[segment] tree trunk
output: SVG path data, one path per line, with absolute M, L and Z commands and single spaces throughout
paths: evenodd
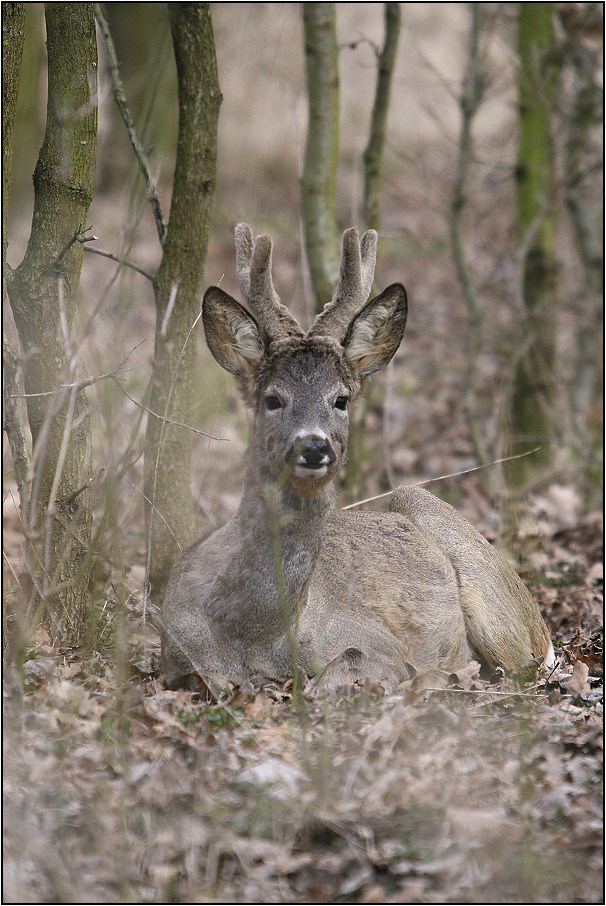
M 14 128 L 21 70 L 26 12 L 24 3 L 4 3 L 2 7 L 2 134 L 3 138 L 2 161 L 2 227 L 3 233 L 2 256 L 2 273 L 5 273 L 8 242 L 7 229 L 12 170 Z M 25 428 L 27 420 L 24 401 L 19 398 L 23 391 L 23 384 L 20 357 L 10 346 L 7 338 L 3 335 L 3 428 L 7 435 L 11 451 L 22 511 L 29 496 L 29 480 L 30 461 Z
M 576 361 L 571 393 L 572 421 L 575 429 L 577 449 L 586 455 L 592 446 L 592 414 L 601 421 L 600 391 L 603 386 L 603 371 L 601 367 L 603 344 L 604 245 L 603 196 L 603 98 L 602 71 L 603 45 L 591 40 L 592 35 L 601 35 L 603 27 L 603 8 L 601 4 L 588 4 L 584 10 L 582 6 L 566 8 L 566 15 L 561 14 L 570 46 L 570 61 L 572 65 L 569 88 L 571 100 L 566 147 L 566 200 L 582 270 L 582 277 L 575 309 L 576 325 Z
M 368 143 L 364 153 L 364 174 L 365 178 L 364 203 L 366 228 L 380 229 L 380 198 L 383 157 L 387 119 L 392 79 L 400 31 L 401 15 L 400 4 L 396 2 L 385 3 L 385 39 L 383 49 L 380 55 L 375 95 Z
M 149 416 L 145 444 L 145 482 L 150 563 L 149 579 L 152 592 L 156 597 L 162 593 L 178 548 L 194 541 L 195 525 L 190 483 L 191 432 L 162 420 L 189 424 L 192 406 L 192 386 L 197 334 L 195 323 L 200 311 L 201 292 L 216 179 L 217 130 L 221 95 L 218 80 L 210 7 L 209 3 L 169 3 L 168 7 L 178 76 L 179 130 L 171 209 L 162 261 L 155 279 L 156 331 L 150 408 L 158 417 Z
M 301 183 L 301 198 L 307 256 L 317 311 L 330 301 L 336 286 L 339 272 L 338 241 L 335 207 L 336 176 L 338 160 L 339 128 L 339 86 L 335 7 L 333 3 L 308 2 L 303 4 L 303 18 L 309 109 L 309 118 L 304 165 Z
M 477 367 L 480 354 L 484 319 L 484 303 L 475 283 L 464 245 L 464 220 L 469 172 L 474 156 L 474 147 L 472 131 L 473 123 L 482 101 L 485 80 L 480 55 L 480 39 L 482 28 L 482 6 L 476 3 L 471 5 L 472 21 L 470 39 L 469 61 L 460 98 L 461 126 L 458 157 L 452 196 L 449 227 L 452 251 L 458 278 L 467 307 L 468 319 L 465 341 L 465 370 L 462 402 L 470 441 L 478 464 L 485 464 L 492 458 L 486 447 L 478 419 Z M 489 469 L 483 479 L 488 489 L 492 490 L 493 478 Z
M 555 310 L 554 217 L 552 206 L 553 177 L 550 120 L 554 96 L 554 71 L 544 63 L 554 43 L 554 3 L 521 3 L 519 7 L 518 41 L 521 70 L 519 84 L 519 143 L 517 177 L 517 229 L 519 242 L 528 248 L 525 256 L 522 287 L 525 321 L 522 341 L 525 345 L 518 355 L 509 404 L 509 456 L 540 445 L 540 451 L 531 456 L 503 464 L 505 476 L 510 488 L 520 488 L 531 477 L 546 468 L 551 461 L 552 423 L 552 406 L 554 395 L 554 342 Z
M 24 37 L 24 30 L 26 10 L 25 3 L 3 3 L 2 8 L 2 138 L 3 142 L 2 159 L 2 209 L 3 255 L 2 260 L 3 274 L 6 261 L 8 207 L 9 203 L 12 169 L 14 127 L 20 77 Z
M 84 392 L 63 387 L 77 379 L 77 357 L 71 335 L 84 247 L 75 238 L 84 226 L 94 189 L 97 125 L 97 51 L 93 9 L 90 3 L 59 3 L 46 6 L 48 69 L 48 97 L 46 132 L 33 177 L 35 193 L 33 220 L 27 251 L 21 265 L 9 276 L 8 290 L 23 352 L 25 392 L 33 446 L 34 479 L 27 507 L 26 527 L 35 552 L 32 557 L 33 581 L 46 609 L 46 618 L 53 636 L 73 644 L 78 638 L 85 610 L 89 571 L 87 556 L 91 524 L 91 506 L 85 488 L 91 474 L 90 429 Z

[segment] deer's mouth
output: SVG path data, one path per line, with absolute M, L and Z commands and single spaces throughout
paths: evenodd
M 310 464 L 297 461 L 294 466 L 293 473 L 296 477 L 320 477 L 328 473 L 329 469 L 329 463 L 324 463 Z

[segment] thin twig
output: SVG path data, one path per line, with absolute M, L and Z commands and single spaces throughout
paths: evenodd
M 59 253 L 53 262 L 53 267 L 58 268 L 70 249 L 76 242 L 85 243 L 98 240 L 96 236 L 86 237 L 86 233 L 93 228 L 91 227 L 83 228 L 81 222 L 79 226 L 63 249 Z
M 97 473 L 97 474 L 88 479 L 81 487 L 77 489 L 68 496 L 65 501 L 66 508 L 67 507 L 74 503 L 77 497 L 86 490 L 90 488 L 98 479 L 105 470 L 102 466 Z
M 142 340 L 134 347 L 130 351 L 117 367 L 110 372 L 95 377 L 83 378 L 81 381 L 64 384 L 53 390 L 34 393 L 11 394 L 11 398 L 36 398 L 56 395 L 58 393 L 74 389 L 79 391 L 108 378 L 116 379 L 116 376 L 123 371 L 123 367 L 126 363 L 134 351 L 146 341 Z
M 222 438 L 216 437 L 191 426 L 178 422 L 172 420 L 155 412 L 143 404 L 134 399 L 116 380 L 115 375 L 108 375 L 112 377 L 126 397 L 135 405 L 154 417 L 169 425 L 182 428 L 190 431 L 200 437 L 208 438 L 212 440 L 229 442 L 229 438 Z
M 490 466 L 500 464 L 508 461 L 525 457 L 530 455 L 538 451 L 541 447 L 537 447 L 533 449 L 514 456 L 506 457 L 463 470 L 431 478 L 407 485 L 404 487 L 419 487 L 433 482 L 461 476 L 467 474 L 486 468 Z M 355 502 L 344 507 L 341 509 L 345 510 L 392 495 L 396 489 L 395 489 Z
M 93 247 L 85 247 L 85 251 L 91 253 L 107 258 L 137 272 L 148 279 L 152 284 L 154 281 L 154 276 L 148 271 L 142 267 L 132 262 L 113 253 Z
M 126 102 L 125 94 L 119 71 L 119 66 L 112 37 L 102 4 L 94 3 L 95 15 L 103 37 L 108 59 L 108 64 L 114 90 L 114 98 L 127 129 L 130 141 L 146 184 L 147 197 L 151 204 L 156 223 L 160 243 L 163 248 L 166 240 L 166 227 L 155 181 L 152 177 L 147 156 L 139 139 Z
M 547 693 L 540 693 L 538 689 L 534 692 L 528 693 L 516 691 L 514 692 L 508 692 L 492 690 L 480 690 L 474 689 L 470 690 L 458 689 L 454 687 L 439 688 L 425 687 L 421 690 L 424 692 L 432 692 L 453 693 L 459 695 L 494 696 L 501 697 L 528 697 L 536 700 L 537 695 Z
M 167 521 L 158 508 L 153 507 L 155 512 L 165 525 L 168 531 L 179 549 L 180 550 L 182 549 L 180 544 Z M 145 493 L 124 474 L 122 477 L 129 484 L 139 493 L 148 504 L 152 507 L 152 502 Z

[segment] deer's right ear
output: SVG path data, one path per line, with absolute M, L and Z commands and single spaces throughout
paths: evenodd
M 259 328 L 253 317 L 233 298 L 218 287 L 211 286 L 206 291 L 203 301 L 203 319 L 207 343 L 214 358 L 226 370 L 240 378 L 247 378 L 253 375 L 265 352 L 265 345 Z
M 343 342 L 346 356 L 358 377 L 363 378 L 385 366 L 392 358 L 401 342 L 407 318 L 407 294 L 402 284 L 392 284 L 378 296 L 366 304 L 362 310 L 352 321 Z

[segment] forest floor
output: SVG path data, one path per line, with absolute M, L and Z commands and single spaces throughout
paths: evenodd
M 152 283 L 98 256 L 86 255 L 81 284 L 84 374 L 106 374 L 128 357 L 119 381 L 100 380 L 89 387 L 94 451 L 94 527 L 111 526 L 98 537 L 88 625 L 79 648 L 56 648 L 37 622 L 17 664 L 9 657 L 4 673 L 4 902 L 396 902 L 603 903 L 603 540 L 601 443 L 602 403 L 598 392 L 588 420 L 591 449 L 581 454 L 570 402 L 581 319 L 589 310 L 568 225 L 558 226 L 557 415 L 554 419 L 554 473 L 525 497 L 526 509 L 517 527 L 523 576 L 538 601 L 554 642 L 558 666 L 546 677 L 532 665 L 518 677 L 479 676 L 475 664 L 455 675 L 421 674 L 391 694 L 366 686 L 341 700 L 321 700 L 308 683 L 295 702 L 291 685 L 231 688 L 213 702 L 204 693 L 165 690 L 151 605 L 143 596 L 147 542 L 141 496 L 144 434 L 135 400 L 143 400 L 150 372 L 155 319 Z M 492 542 L 500 543 L 504 511 L 485 471 L 435 482 L 435 478 L 477 466 L 463 409 L 469 315 L 449 250 L 449 217 L 460 121 L 457 93 L 463 80 L 469 28 L 467 4 L 406 4 L 384 175 L 384 208 L 377 271 L 378 287 L 403 280 L 410 295 L 409 321 L 401 351 L 367 395 L 360 499 L 404 483 L 423 482 L 454 505 Z M 216 201 L 204 279 L 236 295 L 233 226 L 242 219 L 274 236 L 274 277 L 280 297 L 304 320 L 310 305 L 301 249 L 298 181 L 306 114 L 298 4 L 213 4 L 223 100 Z M 465 241 L 470 270 L 483 305 L 481 352 L 476 363 L 477 425 L 494 458 L 500 455 L 503 405 L 512 355 L 521 334 L 512 174 L 515 162 L 515 54 L 511 52 L 513 17 L 487 43 L 487 67 L 495 84 L 474 127 L 476 147 L 467 190 Z M 200 336 L 193 425 L 226 441 L 193 438 L 192 483 L 200 531 L 221 523 L 236 511 L 248 425 L 231 378 L 215 365 Z M 359 224 L 360 175 L 376 62 L 370 42 L 382 40 L 382 4 L 339 4 L 343 99 L 338 222 Z M 120 123 L 111 125 L 110 100 L 102 107 L 99 184 L 89 217 L 101 249 L 119 251 L 153 273 L 162 255 Z M 8 620 L 22 613 L 23 539 L 9 454 L 4 460 L 4 591 Z M 29 235 L 31 212 L 26 200 L 15 205 L 8 262 L 18 264 Z M 172 170 L 167 158 L 160 183 L 167 211 Z M 37 147 L 26 174 L 29 191 Z
M 141 595 L 133 593 L 120 619 L 110 598 L 101 614 L 101 642 L 92 655 L 52 647 L 40 629 L 20 674 L 6 670 L 4 697 L 4 902 L 550 902 L 554 903 L 603 902 L 603 671 L 601 513 L 595 510 L 573 527 L 559 527 L 556 511 L 550 514 L 551 533 L 540 547 L 553 566 L 531 583 L 555 640 L 558 665 L 547 677 L 531 666 L 521 676 L 479 678 L 476 663 L 450 677 L 436 671 L 416 677 L 388 696 L 380 687 L 364 687 L 336 702 L 317 697 L 310 682 L 294 703 L 291 685 L 231 688 L 212 703 L 200 691 L 166 691 L 159 673 L 159 640 L 148 620 L 143 627 Z

